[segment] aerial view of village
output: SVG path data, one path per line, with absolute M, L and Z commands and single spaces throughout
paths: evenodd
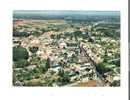
M 12 32 L 13 38 L 12 37 L 13 46 L 12 44 L 13 57 L 12 59 L 13 63 L 12 67 L 13 71 L 13 78 L 12 82 L 13 86 L 31 86 L 54 87 L 119 87 L 120 85 L 120 25 L 120 12 L 116 11 L 74 11 L 68 10 L 70 11 L 54 10 L 33 10 L 15 10 L 13 13 L 13 34 Z

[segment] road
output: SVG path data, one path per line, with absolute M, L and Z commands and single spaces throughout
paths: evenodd
M 92 65 L 94 70 L 95 70 L 96 75 L 98 76 L 97 83 L 98 84 L 104 84 L 105 83 L 105 79 L 102 77 L 103 76 L 99 74 L 99 71 L 98 73 L 96 69 L 97 65 L 96 64 L 91 58 L 87 52 L 83 47 L 84 46 L 80 46 L 80 42 L 78 40 L 76 36 L 75 39 L 78 43 L 78 47 L 80 48 L 81 52 L 83 52 L 86 56 L 88 60 L 91 64 Z

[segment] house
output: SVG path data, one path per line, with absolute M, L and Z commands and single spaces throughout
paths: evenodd
M 55 66 L 55 68 L 59 66 L 59 64 L 57 60 L 52 60 L 50 63 L 52 67 L 53 65 L 53 69 Z
M 45 52 L 43 51 L 37 51 L 37 53 L 36 54 L 40 56 Z
M 56 72 L 62 67 L 53 67 L 55 68 L 50 68 L 50 70 L 56 71 Z
M 80 70 L 84 70 L 88 67 L 85 66 L 82 66 L 81 65 Z
M 79 55 L 78 57 L 79 61 L 80 62 L 87 61 L 88 60 L 86 56 Z
M 47 42 L 46 41 L 45 46 L 49 46 L 51 44 Z
M 99 63 L 103 62 L 103 59 L 99 57 L 94 57 L 94 61 L 97 63 Z
M 115 81 L 119 81 L 120 80 L 120 76 L 114 76 L 113 79 Z
M 66 48 L 67 46 L 68 45 L 64 42 L 63 42 L 59 44 L 60 48 Z
M 33 65 L 26 67 L 28 70 L 32 70 L 37 67 L 36 65 Z

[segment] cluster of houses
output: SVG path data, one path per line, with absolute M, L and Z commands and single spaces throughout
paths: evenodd
M 87 82 L 90 80 L 97 80 L 97 76 L 95 68 L 92 65 L 89 61 L 85 54 L 80 51 L 82 50 L 79 49 L 77 41 L 74 39 L 70 40 L 69 38 L 65 39 L 62 38 L 58 40 L 54 39 L 51 39 L 50 36 L 53 32 L 51 30 L 50 32 L 46 32 L 38 37 L 31 35 L 29 37 L 23 38 L 17 37 L 13 37 L 13 46 L 16 46 L 21 45 L 27 49 L 29 53 L 29 55 L 32 55 L 30 51 L 29 52 L 29 47 L 38 47 L 38 51 L 36 53 L 37 56 L 44 60 L 45 59 L 50 58 L 51 66 L 52 67 L 48 70 L 52 70 L 58 73 L 59 70 L 62 69 L 69 75 L 72 81 L 75 80 L 82 82 Z M 81 42 L 80 45 L 81 46 L 86 50 L 89 55 L 89 56 L 96 64 L 103 62 L 104 60 L 101 55 L 105 55 L 105 51 L 103 47 L 97 43 L 98 44 L 93 44 L 87 41 L 85 42 Z M 112 82 L 114 80 L 120 80 L 120 78 L 119 74 L 117 75 L 118 74 L 105 73 L 107 77 L 105 78 L 110 82 Z M 102 38 L 100 42 L 105 42 L 106 44 L 110 44 L 117 45 L 118 42 L 115 40 L 111 40 L 108 38 Z M 116 49 L 108 50 L 107 53 L 108 56 L 112 56 L 115 52 L 119 52 L 119 48 Z M 72 61 L 72 55 L 76 55 L 77 59 L 78 59 L 76 63 Z M 90 32 L 91 30 L 91 25 L 87 26 L 87 28 Z M 71 43 L 76 44 L 72 46 L 68 44 Z M 63 67 L 60 63 L 64 64 Z M 82 30 L 84 30 L 84 28 L 79 29 Z M 97 23 L 93 24 L 96 25 L 97 25 Z M 83 39 L 78 39 L 81 40 Z M 79 53 L 76 53 L 77 52 Z

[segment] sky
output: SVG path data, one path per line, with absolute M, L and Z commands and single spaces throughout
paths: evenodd
M 16 10 L 15 9 L 14 14 L 25 14 L 23 13 L 27 14 L 31 13 L 29 14 L 39 14 L 54 15 L 72 15 L 76 14 L 85 15 L 118 15 L 119 17 L 120 13 L 119 11 L 86 11 L 80 10 L 82 11 L 78 10 Z

